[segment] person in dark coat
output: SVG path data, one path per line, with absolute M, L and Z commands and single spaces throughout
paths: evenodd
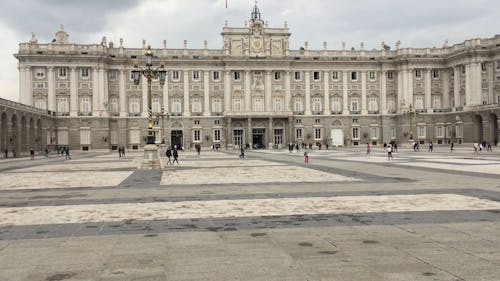
M 178 153 L 177 149 L 174 149 L 172 153 L 173 158 L 174 158 L 172 162 L 172 164 L 176 162 L 179 164 L 178 159 Z
M 172 155 L 172 151 L 171 151 L 170 147 L 169 147 L 166 152 L 166 156 L 168 160 L 169 161 L 165 164 L 169 165 L 168 164 L 172 165 L 173 164 L 171 160 Z

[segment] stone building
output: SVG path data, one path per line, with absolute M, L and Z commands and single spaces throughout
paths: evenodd
M 208 49 L 206 40 L 204 49 L 189 49 L 185 40 L 183 49 L 168 49 L 165 40 L 162 47 L 153 49 L 155 66 L 164 61 L 168 74 L 164 87 L 157 81 L 152 82 L 152 108 L 156 140 L 189 148 L 195 145 L 229 148 L 247 145 L 256 148 L 282 147 L 290 143 L 354 146 L 369 143 L 380 145 L 385 142 L 406 143 L 413 140 L 423 143 L 432 142 L 437 143 L 485 141 L 497 143 L 499 137 L 500 93 L 500 36 L 488 39 L 472 39 L 456 45 L 439 48 L 402 48 L 398 41 L 394 50 L 382 42 L 380 49 L 366 50 L 362 43 L 359 49 L 353 49 L 329 50 L 325 41 L 323 50 L 310 50 L 306 41 L 299 50 L 289 50 L 290 32 L 285 21 L 284 27 L 268 27 L 256 5 L 244 27 L 229 27 L 227 21 L 222 31 L 223 49 Z M 147 135 L 147 84 L 145 78 L 137 87 L 130 76 L 135 63 L 144 61 L 146 43 L 140 48 L 125 48 L 123 40 L 116 44 L 103 38 L 101 44 L 73 44 L 62 26 L 51 43 L 39 43 L 35 36 L 27 43 L 21 43 L 16 57 L 19 61 L 21 103 L 46 112 L 50 122 L 39 122 L 36 128 L 44 127 L 38 138 L 43 145 L 56 144 L 82 150 L 111 149 L 124 145 L 130 149 L 141 149 Z M 2 137 L 11 133 L 14 122 L 12 115 L 1 114 Z

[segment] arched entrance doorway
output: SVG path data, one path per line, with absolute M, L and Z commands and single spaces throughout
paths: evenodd
M 342 122 L 339 120 L 334 120 L 332 123 L 331 127 L 330 136 L 330 145 L 333 147 L 344 146 L 344 135 Z
M 178 122 L 174 122 L 171 126 L 170 139 L 170 144 L 172 148 L 182 149 L 184 147 L 183 132 L 183 128 L 182 124 Z
M 498 123 L 498 117 L 496 114 L 492 113 L 489 117 L 490 131 L 490 142 L 496 146 L 497 145 L 499 140 Z
M 474 135 L 472 141 L 475 142 L 481 143 L 483 140 L 483 119 L 481 115 L 476 115 L 475 117 L 474 124 L 475 130 Z

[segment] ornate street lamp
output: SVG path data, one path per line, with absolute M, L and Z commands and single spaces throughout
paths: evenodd
M 160 160 L 158 154 L 158 148 L 155 144 L 155 138 L 153 130 L 152 94 L 152 79 L 158 79 L 162 87 L 164 85 L 166 77 L 166 71 L 164 68 L 164 63 L 161 63 L 159 68 L 153 68 L 153 53 L 149 44 L 145 53 L 146 61 L 145 67 L 140 68 L 136 62 L 135 67 L 132 71 L 132 77 L 136 86 L 140 84 L 141 75 L 147 79 L 147 88 L 148 128 L 148 134 L 146 140 L 146 144 L 144 148 L 144 158 L 140 167 L 143 169 L 157 169 L 161 168 Z
M 417 113 L 413 108 L 411 104 L 410 104 L 408 109 L 404 111 L 403 110 L 403 115 L 408 116 L 410 125 L 410 140 L 413 140 L 413 128 L 412 123 L 413 119 L 417 114 Z
M 135 62 L 135 68 L 132 72 L 132 76 L 135 85 L 139 85 L 141 76 L 142 74 L 147 80 L 147 90 L 148 98 L 147 96 L 148 108 L 148 133 L 147 140 L 146 144 L 154 144 L 153 124 L 152 115 L 152 79 L 159 79 L 160 85 L 163 86 L 165 82 L 166 76 L 166 71 L 164 68 L 164 63 L 161 63 L 160 68 L 153 68 L 153 55 L 150 44 L 148 46 L 145 54 L 146 58 L 146 66 L 142 68 L 137 67 L 139 66 Z

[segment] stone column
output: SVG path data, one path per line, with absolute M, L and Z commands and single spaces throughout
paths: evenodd
M 329 115 L 331 114 L 330 105 L 330 100 L 329 81 L 329 73 L 328 71 L 324 71 L 323 75 L 324 77 L 324 113 L 322 114 Z
M 460 102 L 460 75 L 461 73 L 460 66 L 456 66 L 453 68 L 454 74 L 454 111 L 456 111 L 456 108 L 462 106 Z
M 406 82 L 407 90 L 407 105 L 413 104 L 414 107 L 413 87 L 413 83 L 414 69 L 409 69 L 409 70 L 407 73 L 407 84 Z
M 273 133 L 273 118 L 271 117 L 269 118 L 268 133 L 268 148 L 271 149 L 272 149 L 274 144 Z
M 120 117 L 126 117 L 128 116 L 127 103 L 127 99 L 125 85 L 125 70 L 120 68 L 119 73 L 119 107 Z
M 28 104 L 27 101 L 27 92 L 25 88 L 26 86 L 26 70 L 24 66 L 20 66 L 18 67 L 19 73 L 19 102 L 23 104 Z
M 443 90 L 442 99 L 442 108 L 446 109 L 449 108 L 450 108 L 450 98 L 449 93 L 450 91 L 449 86 L 450 88 L 449 81 L 449 69 L 442 69 L 440 70 L 441 74 L 442 84 L 443 85 L 442 92 Z
M 387 80 L 386 82 L 387 77 L 387 73 L 386 71 L 382 71 L 380 77 L 380 84 L 381 82 L 380 89 L 380 105 L 381 112 L 382 114 L 386 114 L 388 113 L 387 106 Z
M 361 71 L 361 89 L 362 93 L 361 98 L 361 114 L 364 115 L 368 114 L 367 105 L 367 92 L 366 73 L 367 75 L 366 71 Z
M 342 80 L 343 84 L 342 88 L 343 90 L 343 115 L 349 115 L 350 113 L 348 103 L 349 103 L 348 96 L 348 75 L 347 71 L 343 71 L 343 76 Z
M 183 71 L 184 76 L 183 77 L 183 86 L 184 90 L 183 101 L 184 107 L 183 112 L 183 116 L 191 116 L 190 104 L 189 87 L 189 73 L 191 73 L 187 70 Z
M 79 107 L 78 100 L 78 85 L 76 67 L 70 67 L 70 96 L 70 116 L 74 117 L 79 115 L 78 114 Z
M 290 71 L 288 70 L 286 71 L 285 72 L 285 111 L 291 111 L 291 86 Z
M 168 74 L 167 74 L 164 85 L 163 86 L 163 105 L 165 112 L 170 112 L 169 99 L 169 78 Z
M 142 76 L 141 78 L 142 84 L 142 116 L 146 118 L 150 117 L 148 115 L 148 85 L 147 80 L 146 78 Z
M 265 82 L 265 111 L 268 112 L 272 112 L 272 88 L 271 71 L 266 71 Z
M 251 74 L 249 70 L 246 70 L 245 72 L 244 83 L 244 111 L 247 112 L 251 112 Z
M 247 125 L 248 129 L 247 134 L 248 138 L 247 143 L 249 143 L 251 149 L 252 147 L 253 138 L 252 131 L 252 120 L 253 119 L 249 118 L 247 120 Z
M 305 82 L 305 114 L 306 116 L 310 116 L 312 115 L 311 108 L 311 94 L 310 89 L 311 91 L 310 80 L 310 71 L 306 71 L 304 72 Z
M 401 108 L 403 104 L 403 101 L 405 98 L 403 91 L 404 87 L 403 83 L 404 79 L 403 80 L 404 72 L 405 71 L 401 70 L 397 72 L 397 78 L 398 82 L 397 83 L 397 96 L 396 107 L 397 113 L 401 113 Z
M 495 99 L 494 90 L 495 75 L 494 62 L 490 62 L 487 68 L 488 76 L 488 103 L 491 104 L 496 103 Z
M 230 77 L 231 72 L 228 70 L 225 71 L 224 91 L 224 109 L 225 113 L 227 113 L 231 111 L 231 75 Z
M 209 77 L 210 71 L 206 70 L 203 71 L 204 75 L 204 96 L 203 115 L 205 116 L 209 116 L 211 115 L 210 110 L 209 101 L 210 101 L 209 97 L 210 89 Z
M 51 111 L 55 111 L 56 110 L 55 103 L 56 94 L 55 89 L 55 81 L 54 68 L 51 66 L 49 66 L 48 69 L 48 77 L 47 75 L 48 81 L 48 107 L 47 109 Z
M 429 114 L 433 112 L 431 96 L 432 87 L 431 80 L 431 69 L 425 69 L 424 72 L 424 76 L 425 82 L 424 80 L 425 86 L 425 93 L 424 91 L 425 99 L 425 108 Z
M 33 100 L 32 83 L 32 75 L 30 66 L 26 66 L 25 69 L 25 77 L 24 75 L 25 86 L 24 90 L 25 92 L 25 104 L 26 104 L 30 106 L 34 106 Z
M 233 147 L 232 128 L 232 122 L 231 118 L 228 118 L 227 132 L 226 147 L 231 148 Z
M 104 68 L 100 68 L 99 71 L 100 91 L 100 102 L 101 116 L 107 117 L 109 112 L 108 110 L 109 106 L 108 92 L 108 88 L 107 77 L 108 77 L 107 72 Z

